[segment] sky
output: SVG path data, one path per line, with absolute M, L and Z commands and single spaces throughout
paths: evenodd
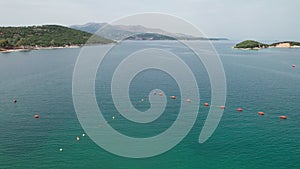
M 246 39 L 263 40 L 295 40 L 300 41 L 300 21 L 297 17 L 300 13 L 300 0 L 204 0 L 133 0 L 0 0 L 0 26 L 40 25 L 45 24 L 59 24 L 67 26 L 77 24 L 84 24 L 90 22 L 111 22 L 125 16 L 139 13 L 150 12 L 164 13 L 179 17 L 193 24 L 209 37 L 226 37 L 233 40 L 242 40 Z

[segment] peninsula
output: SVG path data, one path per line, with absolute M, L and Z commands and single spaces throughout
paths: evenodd
M 259 42 L 252 40 L 248 40 L 241 42 L 235 45 L 233 48 L 240 49 L 251 50 L 255 50 L 267 48 L 300 48 L 300 42 L 288 41 L 278 42 L 270 44 L 267 44 Z
M 29 50 L 47 48 L 56 48 L 73 47 L 85 45 L 88 40 L 88 44 L 102 44 L 113 43 L 114 41 L 98 36 L 93 36 L 91 40 L 90 38 L 93 34 L 81 31 L 58 25 L 44 25 L 42 26 L 33 26 L 11 27 L 0 27 L 0 51 L 5 52 L 17 50 Z

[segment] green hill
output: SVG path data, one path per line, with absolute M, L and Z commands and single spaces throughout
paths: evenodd
M 16 49 L 20 48 L 21 49 L 41 47 L 62 47 L 74 45 L 82 45 L 86 43 L 88 39 L 92 36 L 92 34 L 62 26 L 56 25 L 44 25 L 42 26 L 37 26 L 15 27 L 0 27 L 0 50 L 12 49 Z M 92 40 L 89 40 L 89 43 L 102 44 L 112 43 L 114 41 L 98 36 L 94 36 Z
M 241 49 L 255 49 L 272 48 L 300 48 L 300 42 L 290 41 L 286 41 L 278 42 L 270 44 L 266 44 L 251 40 L 247 40 L 242 42 L 241 42 L 235 45 L 234 48 Z
M 271 44 L 270 46 L 276 46 L 283 43 L 287 43 L 291 45 L 289 46 L 300 46 L 300 42 L 290 41 L 282 41 L 284 42 L 279 42 Z
M 270 46 L 268 44 L 264 44 L 253 40 L 247 40 L 242 42 L 241 42 L 235 45 L 234 48 L 250 49 L 261 48 L 266 48 Z

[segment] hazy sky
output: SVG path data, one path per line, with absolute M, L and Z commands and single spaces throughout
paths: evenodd
M 206 34 L 211 37 L 226 37 L 239 40 L 245 39 L 268 40 L 300 40 L 300 22 L 298 17 L 300 13 L 300 0 L 162 0 L 158 1 L 152 0 L 62 0 L 0 0 L 0 14 L 1 12 L 0 22 L 2 26 L 14 25 L 53 24 L 71 25 L 74 24 L 83 24 L 89 22 L 110 22 L 124 16 L 144 12 L 160 12 L 177 16 L 191 22 Z

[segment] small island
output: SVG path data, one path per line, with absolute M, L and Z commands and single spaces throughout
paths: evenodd
M 235 45 L 233 48 L 239 49 L 250 50 L 257 50 L 267 48 L 300 48 L 300 42 L 288 41 L 278 42 L 270 44 L 267 44 L 259 42 L 252 40 L 248 40 L 241 42 Z
M 11 27 L 0 27 L 0 52 L 23 51 L 27 51 L 36 49 L 55 48 L 59 48 L 76 47 L 81 46 L 87 43 L 92 44 L 104 44 L 113 43 L 114 41 L 98 36 L 92 36 L 93 34 L 81 31 L 58 25 L 45 25 L 41 26 L 33 26 Z

